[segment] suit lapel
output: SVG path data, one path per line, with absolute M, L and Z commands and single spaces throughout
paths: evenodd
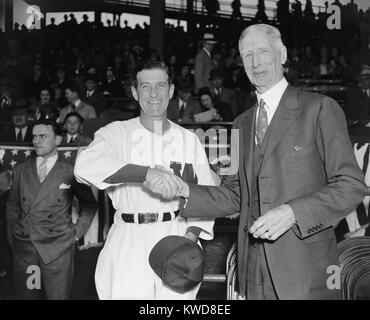
M 253 167 L 253 145 L 255 142 L 255 120 L 257 107 L 255 105 L 252 110 L 249 114 L 244 121 L 245 121 L 245 125 L 242 125 L 243 131 L 242 137 L 244 141 L 244 157 L 245 161 L 244 164 L 248 182 L 252 181 Z
M 60 161 L 61 161 L 59 156 L 55 164 L 42 183 L 39 182 L 39 178 L 36 170 L 36 179 L 40 185 L 40 188 L 38 193 L 34 201 L 33 202 L 31 207 L 35 206 L 37 204 L 46 197 L 57 188 L 61 181 L 62 173 L 62 169 Z M 35 171 L 36 169 L 36 164 L 35 166 Z
M 289 85 L 283 95 L 276 111 L 270 124 L 271 126 L 269 135 L 269 139 L 267 142 L 266 150 L 264 156 L 261 168 L 282 139 L 285 133 L 290 127 L 301 110 L 298 104 L 298 93 L 297 89 Z

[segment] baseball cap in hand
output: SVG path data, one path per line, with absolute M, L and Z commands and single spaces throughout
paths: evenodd
M 198 285 L 202 281 L 204 273 L 204 255 L 203 251 L 199 245 L 191 240 L 181 236 L 167 236 L 159 241 L 152 249 L 149 256 L 149 261 L 150 265 L 154 271 L 162 280 L 164 284 L 173 290 L 182 293 L 189 291 Z

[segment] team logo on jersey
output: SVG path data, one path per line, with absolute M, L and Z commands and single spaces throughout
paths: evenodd
M 188 183 L 196 184 L 198 183 L 198 179 L 196 174 L 194 173 L 193 166 L 191 163 L 185 163 L 185 165 L 182 174 L 181 173 L 182 167 L 182 163 L 174 161 L 170 161 L 170 167 L 173 171 L 175 175 L 179 177 L 184 181 Z

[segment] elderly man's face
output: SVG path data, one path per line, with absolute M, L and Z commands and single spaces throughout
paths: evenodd
M 263 32 L 259 31 L 250 31 L 241 41 L 240 47 L 241 55 L 243 62 L 244 68 L 250 81 L 256 88 L 258 92 L 262 94 L 271 88 L 281 80 L 283 76 L 283 65 L 286 61 L 286 47 L 279 48 L 275 45 L 270 37 Z

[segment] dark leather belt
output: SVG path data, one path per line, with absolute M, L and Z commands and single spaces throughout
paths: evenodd
M 172 217 L 170 212 L 163 212 L 163 217 L 161 221 L 158 221 L 159 214 L 157 213 L 138 213 L 138 224 L 146 224 L 150 223 L 161 222 L 169 221 L 173 218 Z M 134 214 L 130 214 L 122 213 L 121 216 L 125 223 L 135 223 Z M 178 215 L 180 210 L 175 210 L 177 211 L 174 211 L 175 219 Z

